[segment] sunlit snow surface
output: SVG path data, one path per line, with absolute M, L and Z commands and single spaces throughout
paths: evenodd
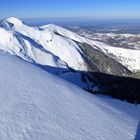
M 73 85 L 40 69 L 39 68 L 20 59 L 13 56 L 9 56 L 5 54 L 0 54 L 0 139 L 3 140 L 119 140 L 131 140 L 139 138 L 140 128 L 139 122 L 140 120 L 140 106 L 131 104 L 113 99 L 108 97 L 92 95 Z
M 18 19 L 13 17 L 11 17 L 0 22 L 0 50 L 16 55 L 27 61 L 36 63 L 42 65 L 47 65 L 53 67 L 62 68 L 66 69 L 64 68 L 70 67 L 76 70 L 85 71 L 87 70 L 87 66 L 85 63 L 83 56 L 81 55 L 82 53 L 78 43 L 86 43 L 101 51 L 108 55 L 108 56 L 113 58 L 126 67 L 132 71 L 136 71 L 140 70 L 140 52 L 139 50 L 135 50 L 119 48 L 113 47 L 103 43 L 87 39 L 59 26 L 55 25 L 52 24 L 39 27 L 34 27 L 28 26 Z

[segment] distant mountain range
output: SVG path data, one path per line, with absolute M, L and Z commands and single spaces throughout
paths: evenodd
M 107 32 L 109 33 L 95 33 L 91 31 L 78 28 L 80 29 L 75 31 L 77 32 L 76 33 L 87 38 L 98 41 L 103 42 L 115 47 L 119 47 L 123 48 L 130 49 L 140 50 L 140 34 L 135 34 L 125 33 L 121 34 L 123 33 L 112 33 L 115 29 L 115 28 L 109 31 Z M 72 29 L 74 30 L 73 27 Z

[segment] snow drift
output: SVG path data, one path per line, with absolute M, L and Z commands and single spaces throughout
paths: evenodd
M 40 69 L 39 68 L 20 59 L 19 58 L 0 53 L 0 139 L 5 140 L 47 140 L 61 140 L 59 139 L 68 140 L 91 140 L 95 139 L 100 140 L 116 140 L 120 139 L 133 140 L 134 138 L 138 138 L 139 128 L 138 124 L 140 120 L 140 110 L 139 106 L 137 106 L 110 98 L 94 96 L 73 85 Z

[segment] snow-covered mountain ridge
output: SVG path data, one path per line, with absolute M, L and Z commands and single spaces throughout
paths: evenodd
M 119 48 L 115 48 L 103 43 L 87 39 L 78 35 L 77 34 L 58 26 L 52 24 L 39 27 L 40 28 L 34 27 L 32 27 L 28 26 L 18 19 L 13 17 L 11 17 L 0 22 L 0 48 L 1 50 L 18 56 L 29 62 L 34 62 L 41 65 L 48 65 L 53 67 L 57 67 L 67 69 L 68 67 L 72 68 L 76 70 L 84 71 L 88 71 L 88 67 L 83 57 L 84 53 L 79 46 L 79 43 L 84 44 L 82 43 L 86 43 L 93 47 L 94 49 L 98 50 L 102 53 L 106 54 L 108 57 L 112 58 L 127 68 L 132 71 L 136 71 L 140 70 L 140 51 Z
M 23 58 L 23 59 L 36 62 L 37 64 L 53 66 L 54 67 L 59 67 L 64 68 L 68 67 L 66 65 L 75 69 L 81 70 L 85 70 L 86 69 L 83 61 L 78 51 L 78 46 L 72 41 L 63 37 L 59 36 L 55 34 L 50 30 L 44 31 L 38 28 L 34 27 L 30 27 L 24 24 L 19 20 L 14 18 L 10 18 L 8 19 L 7 19 L 2 22 L 4 29 L 1 29 L 0 30 L 2 32 L 1 30 L 4 30 L 5 34 L 7 33 L 6 39 L 11 35 L 11 39 L 10 37 L 8 41 L 4 39 L 6 38 L 4 37 L 0 39 L 5 40 L 5 43 L 6 44 L 0 44 L 0 46 L 7 46 L 13 39 L 12 37 L 14 37 L 16 46 L 12 44 L 8 46 L 15 48 L 16 47 L 22 49 L 12 49 L 13 53 Z M 5 50 L 8 51 L 12 51 L 9 49 Z M 12 26 L 8 25 L 10 24 L 12 23 Z
M 55 76 L 46 72 L 41 69 L 18 58 L 8 55 L 0 53 L 0 121 L 0 139 L 3 140 L 52 140 L 61 140 L 59 139 L 68 140 L 89 140 L 93 139 L 102 140 L 130 140 L 139 139 L 140 127 L 140 115 L 139 117 L 140 111 L 139 105 L 135 105 L 102 96 L 102 97 L 93 95 L 88 93 L 81 89 Z
M 76 41 L 82 42 L 83 44 L 83 42 L 93 46 L 94 48 L 98 49 L 108 55 L 108 56 L 113 58 L 126 67 L 130 70 L 133 71 L 139 71 L 140 69 L 140 51 L 138 50 L 127 49 L 118 47 L 113 47 L 104 43 L 97 41 L 92 40 L 82 37 L 84 36 L 79 36 L 76 34 L 61 27 L 59 27 L 55 25 L 51 24 L 51 25 L 42 26 L 41 28 L 46 29 L 48 28 L 56 32 L 57 32 L 62 35 L 70 38 Z M 114 56 L 116 57 L 113 57 Z
M 119 140 L 140 140 L 140 109 L 139 105 L 129 104 L 130 103 L 120 101 L 107 96 L 96 95 L 90 94 L 79 87 L 89 90 L 101 91 L 102 94 L 107 94 L 101 90 L 102 86 L 103 86 L 108 95 L 137 104 L 140 103 L 139 88 L 139 81 L 136 79 L 126 78 L 121 75 L 131 73 L 127 68 L 131 69 L 132 65 L 135 71 L 139 66 L 139 56 L 139 51 L 128 54 L 129 50 L 121 50 L 115 51 L 113 47 L 103 43 L 87 39 L 56 25 L 46 25 L 38 28 L 28 26 L 18 19 L 11 17 L 0 22 L 0 139 L 5 140 L 62 140 Z M 133 65 L 131 60 L 125 63 L 126 57 L 130 58 L 130 54 L 135 61 Z M 102 82 L 98 86 L 93 82 L 98 82 L 97 79 Z M 70 81 L 79 86 L 78 87 L 66 81 Z M 56 74 L 54 75 L 48 73 L 49 70 Z M 47 71 L 44 71 L 38 67 L 44 68 Z M 115 74 L 115 76 L 106 74 L 105 73 Z M 124 58 L 120 58 L 123 54 Z

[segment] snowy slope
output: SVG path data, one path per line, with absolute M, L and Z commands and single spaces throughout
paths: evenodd
M 140 107 L 127 103 L 116 100 L 111 98 L 101 97 L 95 96 L 88 93 L 75 86 L 48 73 L 31 64 L 29 64 L 18 58 L 4 54 L 0 54 L 0 121 L 0 139 L 3 140 L 59 140 L 118 140 L 131 140 L 139 138 L 140 127 L 139 123 L 140 119 Z
M 47 64 L 50 66 L 58 67 L 63 68 L 67 66 L 68 64 L 68 66 L 77 70 L 86 70 L 86 66 L 82 57 L 81 58 L 80 50 L 77 44 L 73 41 L 72 40 L 57 34 L 50 30 L 49 29 L 44 31 L 43 29 L 38 28 L 34 27 L 30 27 L 22 23 L 20 20 L 13 17 L 12 17 L 2 21 L 3 28 L 11 31 L 13 35 L 18 33 L 18 35 L 21 41 L 19 42 L 25 45 L 22 45 L 27 48 L 31 48 L 29 53 L 26 55 L 32 58 L 36 63 L 45 65 Z M 36 48 L 38 52 L 37 53 L 32 49 Z M 0 37 L 3 39 L 3 38 L 6 39 L 4 37 Z M 12 25 L 12 26 L 9 25 L 13 24 Z M 43 55 L 47 54 L 46 55 L 46 56 Z M 1 46 L 1 41 L 0 44 Z M 50 56 L 47 55 L 49 54 Z M 49 56 L 49 60 L 48 58 Z
M 115 59 L 130 70 L 134 72 L 136 71 L 140 71 L 140 50 L 124 49 L 125 48 L 111 47 L 106 47 L 104 46 L 105 53 L 110 54 L 111 57 L 111 54 L 114 59 Z
M 76 70 L 85 71 L 87 70 L 87 66 L 82 55 L 83 53 L 80 48 L 78 44 L 79 43 L 86 43 L 103 52 L 117 61 L 132 71 L 136 71 L 140 70 L 140 51 L 119 48 L 115 48 L 103 43 L 91 40 L 88 39 L 78 35 L 68 30 L 58 26 L 52 24 L 39 27 L 40 28 L 34 27 L 32 27 L 28 26 L 18 19 L 13 17 L 11 17 L 0 22 L 0 42 L 1 50 L 18 56 L 29 62 L 34 62 L 41 65 L 48 65 L 54 67 L 65 68 L 63 69 L 70 67 Z
M 0 49 L 5 52 L 7 52 L 11 54 L 16 55 L 30 62 L 36 62 L 37 64 L 48 65 L 58 67 L 65 67 L 64 61 L 63 63 L 59 58 L 58 58 L 54 55 L 49 52 L 46 51 L 41 48 L 43 47 L 37 44 L 31 40 L 27 38 L 28 39 L 21 37 L 23 36 L 19 34 L 14 32 L 14 34 L 12 31 L 8 31 L 2 28 L 0 28 L 0 35 L 1 33 L 0 40 Z
M 139 71 L 140 69 L 140 51 L 138 50 L 126 49 L 117 47 L 113 47 L 104 43 L 96 41 L 91 40 L 80 36 L 75 33 L 74 33 L 63 28 L 52 24 L 48 25 L 46 25 L 41 27 L 41 28 L 46 30 L 49 29 L 60 34 L 78 42 L 82 42 L 81 43 L 85 42 L 97 49 L 98 49 L 108 55 L 108 56 L 113 58 L 130 70 L 133 71 Z

